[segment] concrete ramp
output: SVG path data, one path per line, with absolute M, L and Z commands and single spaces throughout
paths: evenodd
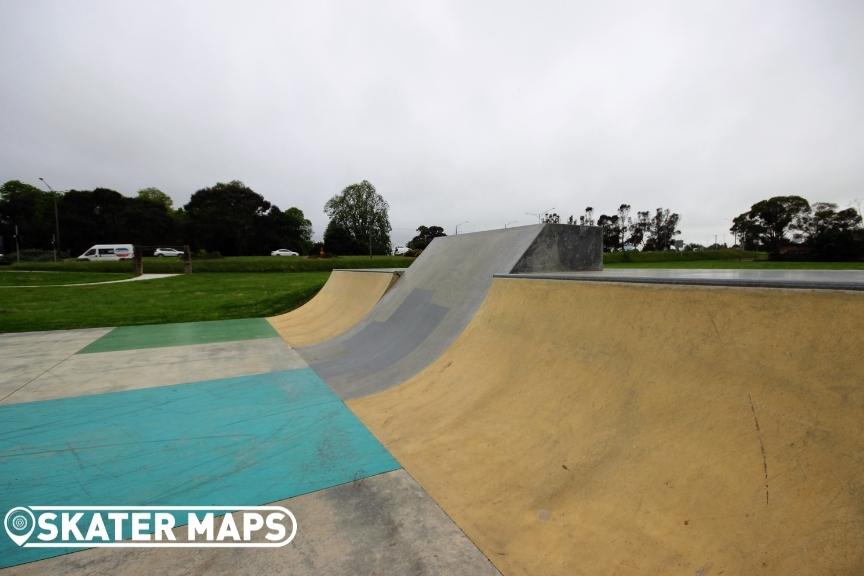
M 384 269 L 380 270 L 334 270 L 323 287 L 314 298 L 303 306 L 285 314 L 269 318 L 270 323 L 284 340 L 293 347 L 311 346 L 333 338 L 345 332 L 364 318 L 398 279 L 401 271 Z
M 496 278 L 482 307 L 453 345 L 425 370 L 398 387 L 350 401 L 348 405 L 504 574 L 584 575 L 605 574 L 864 574 L 864 309 L 864 294 L 857 292 L 671 286 Z
M 343 335 L 318 345 L 301 349 L 301 354 L 322 378 L 343 398 L 357 397 L 396 385 L 419 372 L 445 350 L 468 323 L 483 299 L 495 273 L 522 272 L 543 272 L 599 269 L 602 265 L 600 228 L 557 225 L 534 225 L 501 230 L 487 231 L 435 239 L 398 282 L 363 320 Z

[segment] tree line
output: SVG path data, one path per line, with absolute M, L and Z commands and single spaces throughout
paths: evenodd
M 853 208 L 839 209 L 836 203 L 818 202 L 811 204 L 803 197 L 791 195 L 771 197 L 753 204 L 750 209 L 734 218 L 730 231 L 736 236 L 737 242 L 747 249 L 768 251 L 774 258 L 833 260 L 859 260 L 864 258 L 864 229 L 861 215 Z
M 621 204 L 616 213 L 599 215 L 595 220 L 593 207 L 586 207 L 583 214 L 579 216 L 570 215 L 565 223 L 571 225 L 598 226 L 602 227 L 604 251 L 608 252 L 630 250 L 659 251 L 672 249 L 676 243 L 676 237 L 682 233 L 678 228 L 680 221 L 680 215 L 665 208 L 657 208 L 653 214 L 649 211 L 637 211 L 635 218 L 631 215 L 631 204 Z M 561 223 L 561 216 L 556 213 L 545 213 L 541 219 L 545 223 Z
M 228 255 L 265 254 L 276 248 L 288 248 L 304 254 L 311 249 L 312 226 L 299 208 L 291 207 L 284 211 L 239 181 L 221 183 L 196 191 L 182 208 L 174 209 L 170 196 L 155 188 L 144 188 L 131 198 L 111 189 L 73 190 L 62 193 L 46 191 L 15 179 L 0 186 L 0 253 L 11 253 L 17 244 L 23 250 L 51 250 L 56 246 L 62 254 L 76 256 L 96 243 L 129 243 L 151 246 L 189 246 L 194 250 Z M 56 236 L 59 229 L 59 243 Z

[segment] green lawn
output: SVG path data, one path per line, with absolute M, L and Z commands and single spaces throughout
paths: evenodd
M 792 270 L 864 270 L 864 262 L 814 262 L 729 260 L 721 260 L 666 261 L 646 262 L 608 262 L 603 264 L 605 269 L 643 269 L 650 268 L 655 269 L 659 268 L 674 269 L 769 269 Z
M 243 256 L 214 259 L 193 259 L 192 264 L 193 272 L 298 272 L 329 271 L 336 268 L 407 268 L 415 259 L 403 256 L 345 256 L 329 258 L 285 257 L 259 256 Z M 24 262 L 12 264 L 9 269 L 14 270 L 132 273 L 132 261 L 114 262 L 90 262 L 71 259 L 60 262 Z M 165 258 L 145 257 L 144 262 L 144 273 L 180 273 L 184 270 L 182 260 L 175 258 Z
M 121 280 L 132 277 L 132 273 L 104 273 L 82 272 L 40 272 L 14 271 L 0 268 L 0 286 L 42 286 L 102 282 Z
M 269 316 L 295 308 L 311 298 L 327 280 L 329 273 L 325 271 L 285 274 L 263 273 L 232 274 L 228 273 L 195 274 L 155 280 L 94 286 L 46 287 L 38 288 L 10 288 L 0 290 L 0 332 L 14 332 L 227 319 Z
M 157 280 L 90 286 L 47 287 L 43 285 L 88 283 L 122 279 L 131 275 L 131 262 L 92 263 L 75 261 L 28 263 L 0 268 L 0 296 L 0 332 L 10 332 L 165 323 L 269 316 L 293 309 L 311 298 L 323 286 L 332 268 L 406 267 L 415 260 L 403 257 L 348 257 L 321 259 L 266 257 L 240 257 L 193 261 L 193 270 L 198 273 Z M 717 255 L 717 259 L 696 260 L 692 254 L 652 253 L 606 255 L 605 268 L 766 269 L 864 270 L 864 262 L 785 262 L 732 258 L 733 252 L 728 251 Z M 179 272 L 182 263 L 176 260 L 148 258 L 144 266 L 147 272 Z M 19 271 L 28 269 L 53 270 L 55 273 Z M 44 286 L 36 288 L 13 287 L 36 284 Z M 626 258 L 640 259 L 636 262 L 619 261 Z

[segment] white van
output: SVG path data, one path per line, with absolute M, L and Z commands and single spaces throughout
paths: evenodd
M 132 259 L 134 254 L 133 246 L 130 244 L 107 244 L 103 245 L 94 245 L 77 258 L 78 260 L 99 261 L 112 261 Z

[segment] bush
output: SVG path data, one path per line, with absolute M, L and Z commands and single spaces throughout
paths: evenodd
M 20 257 L 21 261 L 36 262 L 50 262 L 54 260 L 54 253 L 52 250 L 32 249 L 24 249 L 20 251 Z
M 198 249 L 193 253 L 193 258 L 198 260 L 217 259 L 223 258 L 222 254 L 218 251 L 208 251 L 204 249 Z
M 688 261 L 715 260 L 763 260 L 767 258 L 766 253 L 750 251 L 731 248 L 726 249 L 679 251 L 639 251 L 604 253 L 604 263 L 647 262 Z

